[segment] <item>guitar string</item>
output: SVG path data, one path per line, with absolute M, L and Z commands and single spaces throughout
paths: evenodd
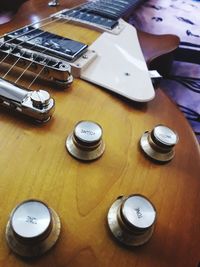
M 40 28 L 35 28 L 18 36 L 10 39 L 9 40 L 2 43 L 2 45 L 0 45 L 0 48 L 4 46 L 5 44 L 9 44 L 10 42 L 12 45 L 11 41 L 13 41 L 20 37 L 21 37 L 27 34 L 28 33 L 30 33 L 35 31 Z M 27 25 L 24 27 L 19 29 L 22 29 L 26 27 L 30 27 L 35 25 L 36 24 L 37 24 L 44 20 L 48 20 L 50 18 L 46 18 L 38 22 L 36 22 L 32 24 Z M 51 23 L 53 23 L 51 22 L 53 21 L 49 22 L 45 24 L 44 23 L 41 27 L 45 26 Z M 15 45 L 18 45 L 22 44 L 26 41 L 22 41 L 19 43 Z M 4 58 L 0 61 L 1 64 L 3 62 Z M 1 36 L 2 39 L 5 36 Z M 6 57 L 9 55 L 8 53 Z M 28 39 L 29 40 L 32 38 Z
M 5 61 L 12 53 L 12 51 L 20 45 L 25 43 L 25 41 L 23 41 L 19 42 L 21 43 L 15 44 L 14 44 L 15 46 L 13 50 L 12 50 L 8 53 L 7 54 L 0 62 L 0 64 L 4 62 L 5 62 Z M 5 80 L 6 77 L 16 64 L 18 62 L 15 62 L 10 68 L 7 72 L 7 73 L 4 74 L 2 78 L 4 78 Z M 52 23 L 52 22 L 52 21 L 45 24 L 38 28 L 32 30 L 28 32 L 28 33 L 36 31 L 36 30 L 48 25 Z M 8 43 L 12 41 L 17 39 L 17 36 L 16 38 L 12 38 L 12 39 L 6 42 L 4 42 L 2 46 L 6 43 Z M 21 37 L 27 34 L 27 32 L 21 35 L 19 36 Z M 43 32 L 39 34 L 33 37 L 36 37 L 40 36 Z M 30 38 L 26 40 L 27 41 L 31 40 L 33 38 Z M 17 60 L 17 61 L 21 59 L 20 55 Z M 34 23 L 34 25 L 39 23 L 41 22 L 36 22 L 38 23 Z M 26 26 L 27 27 L 31 26 L 33 24 Z M 1 45 L 0 47 L 1 49 Z
M 55 20 L 46 23 L 37 28 L 31 30 L 21 35 L 20 36 L 21 37 L 26 35 L 27 34 L 33 33 L 33 32 L 38 30 L 45 26 L 55 23 L 55 22 L 63 20 L 63 18 L 59 18 L 57 19 L 53 19 Z M 50 19 L 49 17 L 47 18 L 45 18 L 39 21 L 25 26 L 25 27 L 21 28 L 22 29 L 26 27 L 34 26 L 35 25 L 47 20 Z M 0 47 L 1 48 L 4 44 L 9 43 L 14 40 L 15 40 L 20 37 L 19 36 L 10 39 L 9 40 L 3 43 Z M 31 38 L 24 40 L 26 41 L 22 41 L 16 45 L 16 47 L 23 44 L 28 41 L 32 39 L 33 37 L 29 37 Z M 0 64 L 4 62 L 8 56 L 13 52 L 11 50 L 0 62 Z M 71 15 L 74 10 L 75 9 L 79 7 L 83 6 L 85 5 L 80 5 L 68 10 L 72 12 L 70 13 L 68 14 Z M 73 19 L 73 17 L 69 19 L 65 19 L 63 23 L 61 24 L 66 24 Z M 43 32 L 37 35 L 35 35 L 34 38 L 40 36 L 45 33 L 49 33 L 47 31 L 43 31 Z M 4 78 L 5 78 L 14 66 L 13 65 L 3 77 Z M 37 45 L 34 45 L 30 48 L 32 48 Z M 17 60 L 17 61 L 20 60 L 20 56 Z M 80 10 L 80 11 L 84 8 L 82 8 L 78 10 Z M 52 14 L 55 16 L 56 12 L 55 14 Z M 65 37 L 61 38 L 64 39 L 64 38 Z M 16 65 L 15 62 L 14 65 Z M 33 63 L 32 61 L 31 63 Z
M 17 39 L 18 38 L 35 31 L 45 26 L 55 22 L 63 19 L 64 18 L 59 18 L 53 21 L 47 22 L 49 23 L 44 24 L 37 28 L 35 28 L 16 37 L 12 38 L 7 41 L 3 42 L 1 46 L 0 44 L 0 48 L 7 43 L 11 43 L 10 42 Z M 86 4 L 81 4 L 73 8 L 69 9 L 69 10 L 73 12 L 76 9 L 80 7 L 82 8 L 78 10 L 80 11 L 84 9 L 84 7 L 86 7 L 91 4 L 89 3 L 84 3 Z M 24 27 L 20 28 L 21 29 L 25 28 L 25 27 L 30 27 L 40 23 L 49 19 L 51 18 L 49 17 L 48 17 L 36 22 L 35 22 L 31 24 L 27 25 Z M 22 44 L 31 39 L 32 39 L 32 37 L 28 39 L 17 44 L 18 45 Z M 73 18 L 73 17 L 69 19 L 65 19 L 64 23 L 66 23 L 72 20 Z M 58 12 L 51 15 L 52 17 L 56 15 Z M 35 36 L 33 37 L 36 37 L 44 33 L 41 33 Z M 5 58 L 11 53 L 12 53 L 12 51 L 6 55 Z M 4 58 L 0 61 L 1 64 L 3 62 Z M 3 34 L 0 38 L 3 38 L 4 36 Z M 60 12 L 62 14 L 62 13 L 65 9 Z M 94 3 L 93 1 L 92 3 Z M 98 3 L 98 0 L 97 1 Z
M 31 87 L 38 77 L 40 77 L 40 75 L 47 65 L 49 61 L 47 61 L 45 66 L 44 64 L 42 68 L 32 81 L 28 87 L 28 89 Z M 17 80 L 16 82 L 22 77 L 24 73 L 28 70 L 29 67 L 29 65 L 26 69 Z M 79 10 L 79 11 L 83 10 L 86 5 L 88 5 L 88 3 L 87 3 L 83 5 L 79 5 L 83 7 L 80 9 Z M 73 17 L 69 19 L 66 21 L 65 19 L 64 24 L 65 24 L 72 20 L 73 18 Z M 73 10 L 78 7 L 75 7 L 72 11 L 72 12 L 68 14 L 68 15 L 72 14 Z M 45 49 L 41 52 L 44 52 L 48 49 Z M 62 40 L 66 38 L 64 37 L 63 37 Z M 30 65 L 32 64 L 31 62 Z
M 33 32 L 49 24 L 54 23 L 63 19 L 64 18 L 59 18 L 55 20 L 42 25 L 39 27 L 30 31 L 24 33 L 24 34 L 25 35 L 31 32 Z M 39 77 L 41 73 L 47 65 L 48 64 L 50 59 L 49 59 L 39 72 L 35 77 L 28 87 L 29 88 L 31 87 L 35 80 Z M 82 7 L 78 10 L 80 11 L 83 10 L 86 5 L 88 6 L 88 3 L 84 4 L 82 4 L 71 9 L 68 9 L 72 12 L 67 15 L 71 15 L 74 10 L 78 8 L 76 7 Z M 30 62 L 30 63 L 22 73 L 15 81 L 16 84 L 19 80 L 26 72 L 34 62 Z M 10 71 L 14 68 L 21 58 L 20 56 L 17 60 L 7 72 L 3 77 L 4 79 L 8 75 Z M 48 18 L 41 20 L 30 25 L 27 26 L 29 26 L 41 23 L 41 21 L 48 20 L 49 18 L 48 16 Z M 72 17 L 69 19 L 65 19 L 65 21 L 61 24 L 66 24 L 74 18 Z M 33 37 L 34 38 L 48 32 L 44 31 L 43 32 Z M 22 44 L 33 38 L 29 38 L 29 39 L 19 43 L 18 45 Z M 7 58 L 10 53 L 12 53 L 12 51 L 8 54 L 7 54 L 5 58 Z M 39 52 L 44 52 L 48 49 L 43 49 L 45 50 L 43 50 Z M 12 39 L 8 41 L 8 42 L 19 37 L 18 35 L 18 37 Z M 30 49 L 36 46 L 37 45 L 33 45 Z M 38 56 L 34 59 L 36 60 Z M 51 33 L 48 35 L 47 35 L 48 37 Z M 20 36 L 21 37 L 22 35 L 23 37 L 23 34 Z M 64 39 L 64 38 L 65 37 L 61 38 Z M 61 12 L 62 14 L 62 11 Z M 23 54 L 22 55 L 23 57 Z M 2 61 L 3 63 L 3 60 Z
M 10 42 L 14 40 L 15 40 L 19 37 L 25 36 L 26 34 L 33 33 L 39 29 L 40 29 L 45 26 L 50 25 L 53 23 L 57 22 L 58 21 L 63 20 L 59 18 L 53 21 L 48 22 L 45 24 L 44 24 L 37 28 L 35 28 L 27 32 L 26 32 L 19 36 L 14 38 L 10 39 L 2 44 L 0 47 L 1 48 L 4 44 L 9 43 L 13 44 Z M 25 43 L 33 38 L 33 37 L 31 37 L 27 39 L 18 43 L 17 45 L 16 43 L 16 47 Z M 12 52 L 12 51 L 8 53 L 0 62 L 0 63 L 4 62 L 4 61 Z M 42 35 L 42 34 L 47 32 L 48 31 L 44 31 L 40 33 L 36 35 L 35 34 L 34 38 Z M 39 22 L 41 21 L 37 22 L 33 24 L 28 25 L 25 27 L 29 27 L 36 24 L 41 23 Z M 66 23 L 71 20 L 66 20 L 62 23 Z M 46 18 L 45 20 L 49 19 L 50 18 Z M 32 48 L 34 46 L 33 44 Z
M 44 64 L 42 68 L 32 81 L 29 85 L 28 88 L 29 89 L 33 84 L 36 80 L 36 79 L 40 77 L 40 75 L 47 65 L 49 61 L 47 61 L 45 66 Z M 32 62 L 31 62 L 20 76 L 15 82 L 19 82 L 18 81 L 26 72 L 29 68 L 31 66 Z M 84 10 L 82 9 L 87 5 L 89 4 L 87 2 L 86 4 L 81 6 L 84 7 L 81 9 L 79 9 L 79 11 Z M 64 21 L 64 24 L 67 23 L 73 19 L 72 17 L 71 19 L 69 19 L 66 21 Z M 44 52 L 48 49 L 45 49 L 40 52 Z M 65 39 L 64 37 L 61 39 Z M 69 15 L 71 14 L 70 12 Z
M 48 64 L 50 60 L 50 59 L 46 61 L 44 65 L 43 65 L 41 69 L 34 78 L 27 88 L 30 89 L 30 88 L 37 79 L 38 77 L 39 79 L 40 75 L 45 68 L 47 65 L 48 67 Z M 24 70 L 15 82 L 16 83 L 18 82 L 20 78 L 22 78 L 31 66 L 33 63 L 34 65 L 34 62 L 30 62 L 30 63 Z M 63 24 L 67 24 L 68 22 L 72 20 L 72 18 L 67 20 L 66 19 L 63 23 L 62 22 L 59 26 Z M 43 53 L 48 49 L 46 48 L 41 51 L 40 52 L 40 53 L 44 52 Z M 61 40 L 63 40 L 66 38 L 64 37 L 63 36 Z M 47 34 L 47 37 L 51 35 L 51 34 L 50 32 L 48 36 Z M 69 16 L 71 13 L 73 12 L 69 13 Z M 45 32 L 47 31 L 43 32 L 43 33 L 47 33 Z M 37 60 L 38 55 L 36 58 Z M 35 46 L 34 44 L 33 48 Z
M 22 34 L 21 35 L 14 38 L 12 38 L 5 42 L 0 46 L 0 48 L 5 44 L 10 42 L 18 38 L 35 31 L 49 24 L 54 23 L 57 21 L 61 20 L 64 18 L 59 18 L 55 20 L 42 25 L 39 27 L 35 29 L 33 29 L 29 31 Z M 94 3 L 89 3 L 81 4 L 73 8 L 72 8 L 68 10 L 72 12 L 67 15 L 70 15 L 75 9 L 79 8 L 79 10 L 80 11 L 82 10 L 89 5 L 95 3 L 93 2 Z M 39 21 L 25 26 L 26 27 L 34 26 L 36 24 L 41 23 L 41 22 L 49 19 L 49 17 L 47 18 L 45 18 Z M 12 52 L 11 50 L 0 62 L 0 65 Z M 33 38 L 31 36 L 30 38 L 17 44 L 18 45 L 23 44 Z M 73 19 L 73 17 L 69 18 L 71 19 L 65 19 L 64 24 L 67 23 Z M 15 63 L 9 71 L 4 75 L 6 77 L 11 70 L 16 64 Z M 47 31 L 43 31 L 43 32 L 39 34 L 34 36 L 34 38 L 39 36 L 46 32 Z M 52 17 L 55 16 L 56 13 L 55 12 L 52 16 Z M 36 45 L 34 45 L 30 48 L 32 48 Z M 63 11 L 59 12 L 62 13 Z M 25 27 L 21 28 L 22 29 Z M 82 7 L 80 8 L 78 7 Z M 45 49 L 44 51 L 46 51 Z M 19 58 L 20 60 L 20 57 Z
M 16 65 L 19 61 L 20 61 L 21 57 L 18 57 L 18 58 L 15 62 L 10 68 L 4 75 L 5 76 L 1 77 L 5 79 L 6 77 L 10 72 Z M 36 29 L 33 30 L 35 31 L 42 28 L 42 27 L 52 24 L 54 22 L 55 24 L 55 21 L 49 23 L 47 23 Z M 34 36 L 34 38 L 42 35 L 43 34 L 48 33 L 47 31 L 43 31 L 43 32 L 38 34 Z M 30 38 L 25 41 L 20 42 L 18 45 L 20 45 L 32 39 L 32 37 Z M 68 23 L 71 20 L 65 20 L 64 22 L 60 24 L 60 25 Z M 11 52 L 5 56 L 4 60 L 9 56 L 12 52 Z M 36 63 L 31 61 L 27 69 L 31 66 L 31 64 Z M 33 45 L 28 49 L 31 49 L 35 47 L 36 45 L 37 47 L 36 43 L 35 45 Z M 44 49 L 39 53 L 44 52 L 48 49 Z M 60 18 L 56 20 L 56 22 L 60 20 L 63 20 L 61 19 Z M 50 32 L 47 36 L 47 37 L 50 36 L 51 33 Z M 25 52 L 24 50 L 24 53 L 20 56 L 23 56 Z M 22 75 L 26 72 L 24 72 L 20 75 Z M 14 82 L 16 83 L 18 80 L 18 79 Z M 1 63 L 4 61 L 2 60 L 0 63 Z M 63 38 L 61 40 L 65 38 L 63 36 Z M 37 58 L 36 56 L 35 61 Z M 31 31 L 27 32 L 30 33 L 30 32 Z M 26 32 L 25 34 L 27 34 Z M 20 76 L 19 78 L 21 78 Z
M 29 83 L 28 89 L 30 89 L 30 88 L 36 80 L 36 79 L 40 77 L 40 75 L 47 65 L 49 61 L 47 61 L 46 64 L 43 65 L 43 66 L 39 72 L 34 78 L 30 84 Z M 18 82 L 21 77 L 26 73 L 33 62 L 31 62 L 23 72 L 20 76 L 15 82 L 15 83 Z M 70 19 L 64 21 L 62 24 L 65 24 L 72 20 L 74 18 L 70 18 Z M 47 49 L 46 48 L 43 50 L 39 52 L 45 52 Z M 79 11 L 83 10 L 83 8 L 81 9 L 79 9 Z M 64 37 L 63 37 L 62 40 L 66 38 Z M 73 12 L 69 13 L 69 16 L 71 13 Z
M 37 28 L 35 28 L 29 31 L 24 33 L 19 36 L 12 38 L 7 41 L 3 42 L 1 46 L 0 44 L 0 48 L 5 44 L 10 42 L 11 41 L 16 40 L 16 39 L 25 35 L 28 33 L 34 32 L 36 30 L 42 28 L 42 27 L 55 22 L 56 21 L 62 20 L 64 18 L 59 18 L 53 21 L 51 21 L 46 24 L 44 24 Z M 55 13 L 49 16 L 31 24 L 26 25 L 18 30 L 25 28 L 26 27 L 30 27 L 40 23 L 47 20 L 52 19 L 50 18 L 56 15 L 56 14 L 60 15 L 57 13 L 62 13 L 62 12 L 67 9 L 63 9 L 62 11 L 58 12 Z M 69 9 L 69 11 L 73 11 L 78 8 L 82 6 L 83 6 L 84 8 L 85 4 L 81 4 L 73 8 Z M 1 37 L 0 35 L 0 38 L 2 38 L 6 35 L 2 35 Z M 13 31 L 9 33 L 15 32 L 16 31 Z M 22 41 L 20 44 L 25 42 Z M 7 36 L 9 34 L 8 32 Z M 82 10 L 81 8 L 80 10 Z
M 55 20 L 54 20 L 40 26 L 41 27 L 35 28 L 18 36 L 10 39 L 9 40 L 2 43 L 2 45 L 0 45 L 0 48 L 5 44 L 17 39 L 18 38 L 35 31 L 45 26 L 55 22 L 63 19 L 64 18 L 59 18 Z M 91 4 L 95 3 L 95 0 L 94 2 L 90 3 L 86 3 L 78 5 L 73 8 L 72 8 L 68 10 L 72 12 L 76 9 L 80 7 L 82 7 L 78 10 L 81 11 L 86 7 L 86 8 Z M 31 24 L 27 25 L 24 27 L 20 28 L 21 29 L 25 28 L 25 27 L 30 27 L 40 23 L 49 19 L 51 18 L 49 17 L 48 17 L 36 22 L 35 22 Z M 31 36 L 30 38 L 17 44 L 18 45 L 22 44 L 31 39 L 33 38 Z M 68 19 L 65 19 L 64 23 L 66 23 L 74 19 L 72 17 Z M 45 33 L 45 31 L 39 34 L 34 36 L 34 38 L 39 36 L 44 33 Z M 52 17 L 56 15 L 58 12 L 51 15 Z M 5 58 L 11 53 L 12 53 L 12 51 L 6 55 Z M 4 58 L 0 61 L 1 64 L 3 62 Z M 62 13 L 65 9 L 60 12 L 62 14 Z M 4 37 L 4 35 L 0 37 L 0 38 Z M 98 1 L 98 0 L 96 1 L 97 3 Z M 70 13 L 69 14 L 70 16 Z

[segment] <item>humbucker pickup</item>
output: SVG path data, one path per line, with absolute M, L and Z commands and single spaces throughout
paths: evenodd
M 4 36 L 4 40 L 14 43 L 23 44 L 23 47 L 30 48 L 31 50 L 35 50 L 40 52 L 72 62 L 74 61 L 84 53 L 86 52 L 88 47 L 86 44 L 73 40 L 42 30 L 42 29 L 35 28 L 31 26 L 27 26 L 16 31 L 9 33 Z

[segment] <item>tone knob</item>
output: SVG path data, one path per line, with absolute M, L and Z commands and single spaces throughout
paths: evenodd
M 122 243 L 128 246 L 139 246 L 145 244 L 151 237 L 153 233 L 156 217 L 156 210 L 153 204 L 145 197 L 139 194 L 135 194 L 128 196 L 121 196 L 114 202 L 109 210 L 107 220 L 108 218 L 108 225 L 112 233 L 117 240 Z
M 56 242 L 59 236 L 61 227 L 59 218 L 55 211 L 47 206 L 46 204 L 38 200 L 28 200 L 19 204 L 12 212 L 6 228 L 6 239 L 8 244 L 12 251 L 19 255 L 23 257 L 34 257 L 39 256 L 43 254 L 51 248 Z
M 147 155 L 154 160 L 161 162 L 167 162 L 171 160 L 173 158 L 175 154 L 174 147 L 178 142 L 179 138 L 177 133 L 168 127 L 164 125 L 158 125 L 150 132 L 146 131 L 142 136 L 140 140 L 140 145 L 145 154 Z
M 102 138 L 103 133 L 102 129 L 100 125 L 92 121 L 81 121 L 76 124 L 74 129 L 72 133 L 67 137 L 66 143 L 66 147 L 69 153 L 76 158 L 81 160 L 88 161 L 94 160 L 100 157 L 103 153 L 105 149 L 105 145 Z
M 41 109 L 47 106 L 48 106 L 50 98 L 51 98 L 49 93 L 47 91 L 41 90 L 37 90 L 39 91 L 32 91 L 30 95 L 30 98 L 34 107 L 38 108 L 42 108 Z

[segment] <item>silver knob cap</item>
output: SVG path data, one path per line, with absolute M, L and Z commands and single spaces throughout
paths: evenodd
M 36 200 L 28 200 L 19 204 L 12 212 L 6 228 L 6 236 L 7 242 L 10 248 L 17 254 L 24 257 L 33 257 L 40 256 L 51 248 L 56 242 L 59 236 L 61 227 L 59 218 L 55 211 L 49 208 L 47 205 L 40 201 Z
M 117 240 L 126 245 L 131 246 L 138 246 L 146 243 L 151 237 L 153 233 L 156 217 L 156 210 L 153 204 L 145 197 L 139 194 L 135 194 L 127 197 L 123 196 L 119 197 L 112 205 L 108 213 L 108 225 L 112 233 Z
M 168 127 L 164 125 L 156 125 L 153 130 L 149 132 L 147 131 L 143 134 L 140 140 L 140 145 L 145 154 L 154 160 L 158 161 L 159 162 L 167 162 L 171 160 L 174 156 L 175 154 L 174 147 L 178 142 L 179 138 L 177 133 Z
M 74 129 L 72 133 L 67 137 L 66 143 L 66 147 L 69 153 L 76 158 L 81 160 L 88 161 L 94 160 L 100 157 L 103 153 L 105 149 L 105 145 L 102 139 L 103 133 L 102 129 L 100 125 L 94 122 L 90 121 L 81 121 L 76 124 Z
M 49 2 L 48 5 L 48 6 L 53 7 L 61 5 L 60 4 L 58 0 L 53 0 Z
M 39 91 L 35 91 L 31 92 L 30 97 L 31 100 L 34 107 L 38 108 L 42 108 L 41 109 L 47 106 L 48 106 L 50 99 L 51 98 L 49 93 L 47 91 L 41 90 L 37 90 Z

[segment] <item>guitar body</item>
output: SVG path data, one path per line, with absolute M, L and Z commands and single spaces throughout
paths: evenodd
M 8 22 L 12 20 L 12 19 L 15 15 L 21 4 L 25 2 L 27 0 L 23 0 L 7 1 L 3 1 L 5 0 L 1 1 L 0 12 L 0 25 Z
M 193 267 L 197 267 L 200 260 L 200 226 L 200 196 L 199 192 L 200 184 L 200 161 L 199 148 L 191 129 L 183 116 L 170 100 L 158 89 L 154 100 L 145 104 L 137 104 L 110 93 L 101 88 L 76 78 L 71 87 L 63 91 L 47 83 L 42 83 L 42 89 L 48 90 L 56 102 L 56 109 L 52 118 L 48 123 L 40 125 L 34 123 L 30 120 L 1 108 L 0 127 L 1 150 L 0 157 L 0 203 L 0 265 L 6 267 L 23 267 L 28 266 L 47 267 L 106 267 L 110 266 L 121 267 L 135 266 L 140 267 Z M 15 255 L 6 244 L 5 235 L 5 229 L 11 210 L 20 202 L 32 198 L 44 201 L 59 214 L 61 222 L 61 233 L 58 242 L 48 253 L 41 257 L 31 260 L 25 260 Z M 110 207 L 118 196 L 134 194 L 143 194 L 150 199 L 157 209 L 157 219 L 155 229 L 152 237 L 146 245 L 136 248 L 128 248 L 118 244 L 113 238 L 107 226 L 107 214 Z M 100 159 L 89 163 L 84 163 L 71 157 L 66 150 L 65 145 L 66 138 L 77 122 L 83 120 L 91 120 L 99 123 L 103 129 L 103 136 L 106 146 L 105 152 Z M 139 139 L 146 130 L 151 130 L 156 124 L 166 124 L 179 134 L 180 140 L 175 149 L 176 153 L 175 158 L 167 164 L 156 164 L 145 157 L 139 147 Z M 1 33 L 10 31 L 32 22 L 36 18 L 41 19 L 49 15 L 53 10 L 47 7 L 48 1 L 31 1 L 25 3 L 15 19 L 9 24 L 1 29 Z M 62 26 L 55 25 L 55 33 L 90 44 L 99 36 L 99 32 L 78 26 L 69 24 Z M 36 82 L 32 88 L 36 89 L 41 88 L 41 84 Z M 29 80 L 22 80 L 20 85 L 27 86 Z M 68 1 L 68 7 L 79 2 Z M 62 0 L 60 8 L 65 6 Z

